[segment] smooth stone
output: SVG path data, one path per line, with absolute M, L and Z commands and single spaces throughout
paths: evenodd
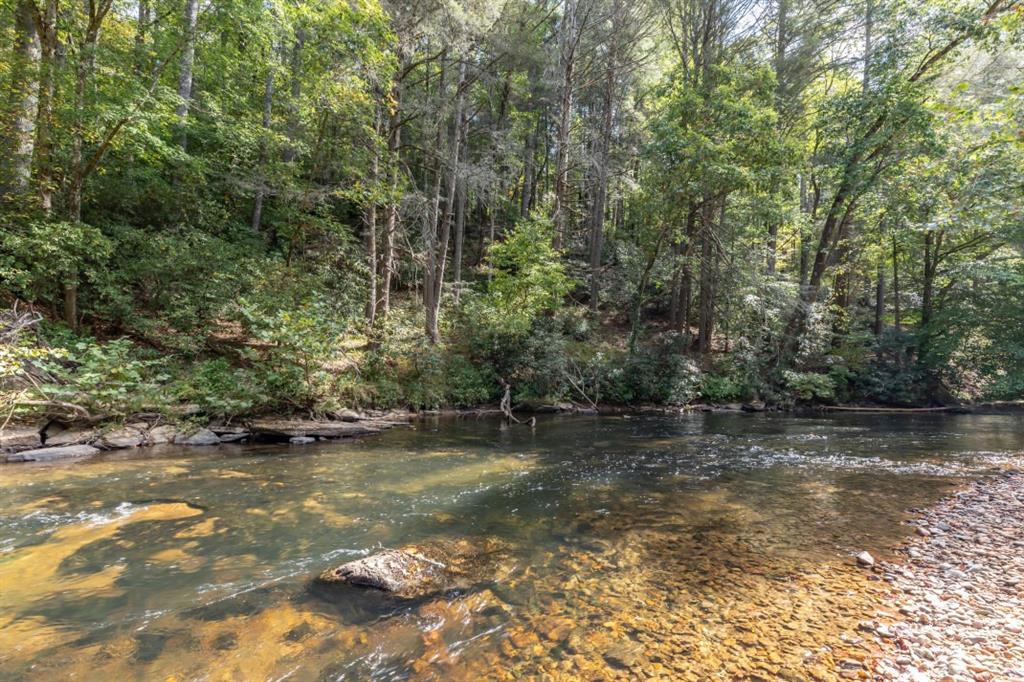
M 40 436 L 39 429 L 28 427 L 8 427 L 0 431 L 0 450 L 15 451 L 19 450 L 39 448 L 42 443 Z
M 220 444 L 220 438 L 213 432 L 207 429 L 200 429 L 200 430 L 188 436 L 181 434 L 176 435 L 174 441 L 177 444 L 192 446 L 211 446 Z
M 604 659 L 612 666 L 618 668 L 627 669 L 632 667 L 636 664 L 639 652 L 639 647 L 626 644 L 617 644 L 606 650 L 603 654 Z
M 97 439 L 97 434 L 95 430 L 91 429 L 80 429 L 71 428 L 58 431 L 51 435 L 48 433 L 46 438 L 45 445 L 49 447 L 58 446 L 86 444 L 91 443 Z
M 132 426 L 125 426 L 102 435 L 97 443 L 104 449 L 119 449 L 137 447 L 147 442 L 147 436 L 145 432 Z
M 150 443 L 155 444 L 164 444 L 173 442 L 175 436 L 177 432 L 177 428 L 171 425 L 164 424 L 154 427 L 149 431 L 148 435 Z
M 306 436 L 296 436 L 289 439 L 289 443 L 295 445 L 303 445 L 312 443 L 317 441 L 316 437 Z
M 320 582 L 374 588 L 404 598 L 414 598 L 454 588 L 466 588 L 481 582 L 494 582 L 502 580 L 515 568 L 504 542 L 491 538 L 464 538 L 460 539 L 437 539 L 418 545 L 411 545 L 397 549 L 386 549 L 369 556 L 349 562 L 323 572 L 319 577 Z
M 225 443 L 231 443 L 245 440 L 251 437 L 251 433 L 246 431 L 235 433 L 228 433 L 220 434 L 219 437 L 220 442 Z
M 870 567 L 875 565 L 875 559 L 868 551 L 863 551 L 856 555 L 857 563 L 861 565 L 861 566 Z
M 98 453 L 100 449 L 87 445 L 70 445 L 58 447 L 34 449 L 20 452 L 6 457 L 6 462 L 41 462 L 71 458 L 87 457 Z

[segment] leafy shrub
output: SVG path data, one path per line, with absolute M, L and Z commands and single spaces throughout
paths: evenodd
M 700 388 L 700 393 L 703 398 L 712 402 L 727 402 L 740 399 L 744 397 L 744 391 L 742 385 L 733 377 L 726 375 L 707 374 L 703 378 Z
M 483 295 L 466 299 L 466 306 L 470 315 L 489 328 L 512 334 L 527 334 L 539 314 L 559 306 L 573 284 L 566 274 L 558 253 L 551 246 L 553 230 L 549 220 L 529 219 L 520 222 L 508 233 L 503 241 L 494 244 L 488 249 L 487 264 L 489 278 Z
M 259 344 L 246 353 L 270 403 L 308 410 L 316 410 L 319 403 L 333 392 L 338 371 L 333 365 L 338 359 L 338 343 L 343 330 L 331 314 L 330 306 L 317 298 L 292 308 L 264 309 L 242 298 L 238 306 L 239 317 L 249 333 Z
M 252 376 L 252 371 L 232 367 L 225 358 L 218 358 L 197 363 L 189 368 L 185 376 L 178 384 L 177 397 L 186 402 L 194 402 L 208 415 L 229 421 L 233 418 L 249 412 L 266 400 L 260 390 L 258 378 Z
M 169 402 L 166 387 L 169 378 L 162 360 L 153 358 L 144 359 L 132 342 L 127 339 L 118 339 L 101 344 L 91 339 L 80 339 L 62 348 L 54 348 L 51 358 L 42 365 L 56 381 L 43 386 L 40 391 L 46 399 L 78 405 L 93 413 L 122 417 L 141 411 L 159 410 Z
M 827 375 L 813 372 L 799 372 L 791 370 L 783 370 L 782 375 L 785 388 L 789 391 L 799 400 L 805 401 L 818 400 L 828 400 L 833 398 L 835 393 L 835 386 L 831 377 Z

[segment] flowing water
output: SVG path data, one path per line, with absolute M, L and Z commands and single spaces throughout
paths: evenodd
M 709 414 L 674 417 L 552 418 L 502 431 L 493 419 L 424 422 L 360 442 L 183 449 L 168 447 L 116 452 L 72 464 L 0 466 L 0 679 L 60 680 L 609 679 L 833 679 L 836 658 L 869 655 L 866 645 L 838 639 L 874 613 L 886 585 L 851 565 L 851 554 L 867 548 L 878 556 L 907 536 L 906 509 L 931 503 L 957 483 L 1021 461 L 1024 421 L 1020 416 L 794 416 Z M 406 601 L 358 588 L 325 588 L 311 580 L 322 570 L 385 547 L 452 539 L 498 543 L 507 550 L 500 575 L 478 575 L 459 588 Z

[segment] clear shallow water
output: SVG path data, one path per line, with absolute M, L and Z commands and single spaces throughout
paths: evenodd
M 5 466 L 0 472 L 0 679 L 364 679 L 635 678 L 639 673 L 664 679 L 829 678 L 839 652 L 821 649 L 870 612 L 873 585 L 849 565 L 849 555 L 867 547 L 878 556 L 905 535 L 904 510 L 934 501 L 957 482 L 1022 460 L 1024 417 L 970 415 L 793 417 L 769 415 L 696 415 L 679 417 L 557 418 L 500 432 L 493 420 L 438 421 L 359 442 L 124 451 L 73 464 Z M 499 540 L 509 550 L 502 574 L 473 576 L 472 586 L 413 601 L 398 601 L 376 592 L 325 589 L 310 582 L 321 570 L 383 548 L 454 538 Z

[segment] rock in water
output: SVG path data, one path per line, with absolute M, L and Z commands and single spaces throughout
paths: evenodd
M 867 567 L 871 567 L 875 565 L 875 560 L 873 556 L 866 551 L 863 551 L 855 557 L 859 565 Z
M 344 564 L 321 574 L 320 579 L 326 582 L 337 582 L 374 588 L 398 594 L 411 592 L 424 593 L 442 586 L 444 573 L 447 569 L 445 564 L 428 559 L 410 551 L 389 549 L 367 557 Z
M 450 589 L 468 587 L 476 583 L 497 581 L 506 576 L 512 567 L 505 544 L 495 539 L 480 539 L 436 540 L 420 545 L 412 545 L 397 549 L 386 549 L 367 557 L 349 562 L 323 572 L 319 577 L 321 582 L 374 588 L 405 598 L 413 598 Z
M 55 460 L 90 456 L 99 452 L 98 448 L 86 445 L 71 445 L 59 447 L 43 448 L 20 452 L 15 454 L 6 456 L 6 462 L 10 463 L 19 462 L 42 462 Z

